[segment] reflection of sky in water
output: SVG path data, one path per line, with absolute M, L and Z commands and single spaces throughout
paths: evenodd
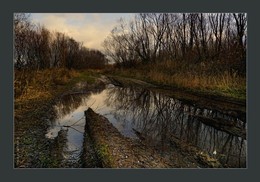
M 85 122 L 84 111 L 90 107 L 96 112 L 108 118 L 111 123 L 123 134 L 128 137 L 135 137 L 133 130 L 129 129 L 133 127 L 130 122 L 121 121 L 117 120 L 111 112 L 114 108 L 106 106 L 105 98 L 107 98 L 108 91 L 111 86 L 109 86 L 108 90 L 104 90 L 98 94 L 92 94 L 88 97 L 81 96 L 81 101 L 80 105 L 76 108 L 71 107 L 67 114 L 64 115 L 64 104 L 61 103 L 55 106 L 55 108 L 57 115 L 57 119 L 52 122 L 45 136 L 48 138 L 53 139 L 58 136 L 58 132 L 62 129 L 68 129 L 67 136 L 67 148 L 65 152 L 70 154 L 68 155 L 64 154 L 65 158 L 72 161 L 74 157 L 75 158 L 79 157 L 81 150 L 83 141 L 83 137 Z M 70 127 L 63 127 L 65 126 L 72 126 Z M 127 117 L 126 120 L 131 118 Z M 74 125 L 75 121 L 77 123 Z M 73 99 L 70 100 L 73 101 Z
M 58 118 L 52 123 L 45 137 L 51 138 L 55 138 L 58 132 L 64 125 L 73 126 L 68 128 L 67 145 L 67 152 L 71 152 L 72 157 L 67 156 L 69 159 L 79 155 L 82 146 L 84 129 L 85 124 L 84 111 L 90 107 L 96 112 L 104 116 L 126 137 L 136 138 L 133 128 L 142 133 L 153 143 L 158 143 L 166 141 L 167 136 L 173 134 L 181 140 L 188 142 L 211 154 L 216 150 L 219 155 L 227 156 L 226 162 L 231 161 L 237 161 L 239 157 L 243 164 L 245 164 L 246 150 L 246 141 L 238 137 L 229 134 L 225 132 L 204 124 L 190 116 L 193 114 L 201 114 L 206 117 L 222 117 L 226 119 L 235 120 L 232 117 L 210 110 L 198 108 L 185 104 L 178 100 L 164 96 L 160 94 L 138 89 L 117 88 L 110 85 L 108 88 L 98 93 L 94 93 L 89 95 L 73 95 L 58 103 L 55 107 Z
M 108 105 L 106 101 L 106 100 L 108 97 L 108 93 L 110 89 L 114 89 L 113 88 L 109 88 L 105 90 L 103 90 L 100 94 L 94 95 L 96 94 L 92 94 L 89 98 L 86 104 L 94 110 L 95 112 L 100 114 L 106 117 L 122 134 L 128 137 L 135 137 L 135 135 L 132 129 L 133 127 L 132 122 L 126 122 L 131 120 L 130 115 L 126 116 L 127 117 L 123 119 L 115 116 L 114 113 L 116 109 L 113 105 Z M 121 112 L 117 113 L 120 114 Z
M 67 147 L 64 151 L 63 155 L 68 161 L 72 160 L 78 160 L 81 150 L 83 141 L 83 137 L 85 122 L 83 111 L 86 110 L 86 106 L 80 106 L 77 108 L 70 108 L 73 110 L 69 110 L 68 114 L 63 115 L 64 111 L 62 111 L 64 108 L 62 104 L 55 105 L 55 109 L 57 114 L 57 118 L 51 125 L 47 132 L 46 137 L 49 138 L 53 139 L 53 138 L 57 137 L 58 133 L 61 129 L 66 129 L 68 130 L 67 135 Z M 66 126 L 72 126 L 70 127 L 64 127 Z

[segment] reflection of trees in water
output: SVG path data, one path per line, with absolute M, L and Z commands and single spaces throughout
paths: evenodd
M 55 106 L 56 113 L 59 119 L 70 113 L 81 105 L 84 100 L 84 98 L 89 97 L 89 96 L 81 94 L 77 94 L 73 95 L 66 95 L 60 100 L 59 100 Z
M 234 167 L 246 167 L 246 140 L 244 140 L 239 137 L 234 136 L 211 126 L 204 124 L 194 117 L 197 115 L 209 118 L 217 118 L 222 119 L 233 124 L 234 126 L 245 127 L 245 123 L 238 119 L 223 113 L 219 111 L 209 110 L 205 108 L 197 108 L 194 106 L 172 98 L 167 97 L 161 94 L 144 89 L 136 88 L 116 88 L 108 91 L 108 97 L 106 101 L 108 105 L 115 108 L 114 115 L 120 121 L 128 122 L 124 119 L 130 116 L 130 120 L 133 124 L 136 130 L 140 132 L 146 139 L 150 145 L 155 145 L 164 148 L 172 135 L 179 138 L 181 141 L 190 143 L 211 154 L 215 151 L 217 152 L 216 158 L 217 156 L 223 164 L 227 164 Z
M 97 94 L 101 92 L 102 92 L 103 89 L 95 89 L 97 90 L 87 93 L 83 93 L 71 94 L 65 95 L 58 101 L 54 107 L 55 107 L 56 114 L 58 118 L 61 118 L 68 114 L 69 114 L 79 107 L 80 106 L 86 103 L 91 94 Z
M 58 135 L 53 141 L 50 146 L 51 147 L 50 154 L 52 161 L 54 161 L 55 165 L 58 165 L 58 167 L 80 167 L 78 152 L 79 150 L 77 144 L 76 144 L 72 142 L 76 142 L 70 139 L 74 137 L 80 137 L 77 135 L 73 134 L 73 130 L 77 132 L 81 133 L 80 129 L 78 130 L 77 126 L 72 126 L 68 128 L 65 129 L 58 125 L 53 127 L 58 127 L 59 130 Z M 61 99 L 57 101 L 55 106 L 54 106 L 56 113 L 57 118 L 59 121 L 59 119 L 63 120 L 66 115 L 70 115 L 72 113 L 78 108 L 81 106 L 87 106 L 88 101 L 91 94 L 99 94 L 104 89 L 94 89 L 96 90 L 88 93 L 80 93 L 64 95 Z M 81 119 L 74 122 L 75 123 L 81 120 Z M 82 110 L 82 116 L 84 112 Z

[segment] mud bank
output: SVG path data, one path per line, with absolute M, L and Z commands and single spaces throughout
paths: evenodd
M 164 161 L 153 149 L 149 148 L 137 141 L 132 140 L 121 135 L 117 129 L 104 117 L 96 113 L 90 108 L 85 112 L 86 120 L 85 130 L 89 135 L 90 139 L 93 144 L 94 149 L 97 156 L 97 163 L 99 163 L 98 167 L 109 168 L 160 168 L 175 167 Z M 89 146 L 85 144 L 84 148 L 88 148 Z M 86 157 L 84 158 L 87 160 L 90 158 Z
M 109 122 L 107 118 L 95 113 L 90 107 L 85 113 L 86 119 L 85 131 L 84 138 L 85 136 L 84 142 L 82 159 L 83 167 L 114 168 L 202 168 L 218 168 L 223 167 L 217 159 L 212 157 L 193 146 L 183 141 L 172 135 L 170 140 L 171 146 L 167 146 L 172 150 L 167 149 L 163 151 L 161 150 L 157 150 L 145 143 L 146 138 L 139 140 L 135 140 L 125 137 Z

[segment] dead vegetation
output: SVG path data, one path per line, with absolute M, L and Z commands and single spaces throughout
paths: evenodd
M 198 92 L 203 92 L 206 94 L 227 96 L 231 98 L 242 100 L 246 100 L 246 77 L 242 75 L 239 75 L 236 71 L 232 70 L 220 71 L 219 70 L 226 66 L 225 63 L 206 62 L 202 64 L 187 63 L 170 61 L 165 61 L 165 62 L 143 65 L 138 65 L 135 69 L 129 68 L 125 68 L 117 69 L 113 70 L 113 74 L 108 69 L 108 73 L 113 75 L 117 75 L 134 78 L 156 84 L 158 85 L 176 87 L 191 90 Z
M 18 101 L 29 100 L 39 98 L 47 98 L 51 97 L 51 95 L 54 89 L 58 89 L 58 87 L 66 84 L 73 78 L 79 76 L 79 73 L 73 70 L 68 71 L 67 69 L 51 69 L 47 70 L 37 70 L 39 71 L 34 70 L 30 71 L 31 70 L 23 70 L 21 71 L 15 70 L 14 86 L 15 90 L 15 100 Z

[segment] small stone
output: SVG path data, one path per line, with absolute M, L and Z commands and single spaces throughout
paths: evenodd
M 216 155 L 217 153 L 215 149 L 213 152 L 213 155 Z

